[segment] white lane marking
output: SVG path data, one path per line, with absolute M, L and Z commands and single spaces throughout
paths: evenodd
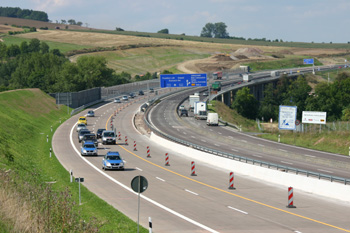
M 296 233 L 301 233 L 303 232 L 297 231 L 293 231 Z
M 230 136 L 229 137 L 229 138 L 234 139 L 234 137 Z
M 217 133 L 221 135 L 223 133 L 219 132 Z
M 207 141 L 202 139 L 202 140 L 200 141 L 205 142 Z
M 248 213 L 244 211 L 240 210 L 230 206 L 227 207 L 229 208 L 236 211 L 247 215 Z
M 90 166 L 98 172 L 110 180 L 123 188 L 131 193 L 135 195 L 138 195 L 138 193 L 134 192 L 132 189 L 105 173 L 100 169 L 95 166 L 89 161 L 84 157 L 82 156 L 78 150 L 74 145 L 73 140 L 73 131 L 77 124 L 77 123 L 73 125 L 73 126 L 70 133 L 70 139 L 71 145 L 72 147 L 81 159 L 83 160 Z M 156 206 L 167 211 L 172 214 L 201 228 L 210 232 L 215 233 L 219 233 L 219 232 L 187 217 L 151 199 L 147 197 L 140 193 L 140 197 L 151 203 Z
M 334 172 L 326 170 L 320 169 L 316 169 L 319 171 L 328 173 L 332 173 Z
M 208 130 L 212 131 L 214 130 L 210 129 Z
M 278 149 L 283 152 L 287 152 L 287 150 L 282 149 Z
M 155 178 L 159 180 L 160 180 L 164 182 L 165 182 L 165 180 L 158 177 Z
M 137 167 L 135 167 L 137 170 L 141 171 L 143 170 Z
M 264 147 L 266 145 L 260 144 L 258 144 L 259 146 Z
M 187 189 L 185 189 L 185 191 L 195 195 L 200 195 Z
M 239 150 L 235 149 L 231 149 L 232 151 L 239 152 Z
M 315 158 L 316 156 L 305 154 L 306 158 L 307 157 Z
M 185 133 L 184 131 L 183 134 L 187 135 L 186 131 Z
M 247 141 L 245 140 L 239 140 L 245 143 L 247 143 Z
M 294 164 L 289 162 L 283 161 L 279 161 L 282 163 L 292 165 Z
M 195 136 L 191 136 L 193 138 L 197 138 Z
M 253 155 L 251 156 L 262 158 L 262 156 L 258 155 Z
M 215 146 L 220 147 L 220 145 L 218 144 L 214 144 Z

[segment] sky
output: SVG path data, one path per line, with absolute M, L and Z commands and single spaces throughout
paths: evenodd
M 83 22 L 83 26 L 102 29 L 109 29 L 114 30 L 118 27 L 128 31 L 151 32 L 156 32 L 162 29 L 168 29 L 170 34 L 182 34 L 199 36 L 206 23 L 224 22 L 227 26 L 227 31 L 230 36 L 249 38 L 264 38 L 273 40 L 277 39 L 285 41 L 304 42 L 347 43 L 350 39 L 350 0 L 295 0 L 291 1 L 281 0 L 147 0 L 28 0 L 1 0 L 0 7 L 19 7 L 23 9 L 39 10 L 48 13 L 49 19 L 53 22 L 72 19 Z

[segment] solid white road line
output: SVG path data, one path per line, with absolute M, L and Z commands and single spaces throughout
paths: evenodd
M 315 158 L 316 156 L 305 154 L 306 158 L 307 157 Z
M 260 144 L 257 145 L 263 147 L 266 145 Z
M 258 155 L 254 155 L 254 154 L 251 156 L 262 158 L 262 156 Z
M 328 173 L 332 173 L 334 172 L 326 170 L 320 169 L 316 169 L 319 171 Z
M 232 151 L 239 152 L 239 150 L 235 149 L 231 149 Z
M 245 143 L 247 143 L 247 141 L 245 140 L 239 140 Z
M 283 152 L 287 152 L 287 150 L 282 149 L 278 149 Z
M 200 141 L 205 142 L 207 141 L 202 139 L 202 140 Z
M 220 147 L 220 145 L 218 144 L 214 144 L 215 146 Z
M 289 162 L 283 161 L 279 161 L 282 163 L 290 165 L 292 165 L 294 164 Z
M 135 167 L 137 170 L 141 171 L 143 170 L 137 167 Z
M 247 215 L 248 213 L 244 211 L 240 210 L 230 206 L 227 207 L 229 208 L 236 211 Z
M 185 191 L 195 195 L 200 195 L 196 193 L 189 190 L 185 189 Z

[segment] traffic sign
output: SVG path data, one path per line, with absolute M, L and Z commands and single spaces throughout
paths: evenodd
M 166 74 L 160 75 L 160 84 L 161 88 L 180 87 L 196 87 L 207 86 L 207 76 L 206 72 L 201 74 Z
M 303 59 L 303 64 L 314 64 L 314 59 L 312 58 L 310 59 Z
M 286 130 L 295 130 L 296 128 L 296 123 L 295 125 L 296 120 L 297 108 L 296 106 L 279 106 L 279 119 L 278 123 L 279 129 Z
M 147 188 L 148 186 L 148 182 L 146 178 L 142 176 L 135 176 L 131 182 L 131 187 L 135 192 L 140 193 L 144 192 Z
M 80 178 L 75 178 L 75 182 L 84 182 L 84 178 L 78 177 Z
M 298 126 L 300 123 L 299 119 L 298 121 L 297 119 L 295 122 L 295 126 L 296 124 Z

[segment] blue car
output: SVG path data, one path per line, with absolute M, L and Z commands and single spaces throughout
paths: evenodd
M 122 159 L 119 153 L 120 152 L 117 152 L 109 151 L 104 157 L 102 161 L 102 168 L 103 170 L 112 169 L 124 170 L 124 166 L 126 162 Z
M 92 141 L 87 141 L 84 143 L 83 144 L 81 148 L 81 154 L 82 156 L 89 155 L 93 155 L 97 156 L 98 155 L 97 150 L 97 148 L 94 142 Z

